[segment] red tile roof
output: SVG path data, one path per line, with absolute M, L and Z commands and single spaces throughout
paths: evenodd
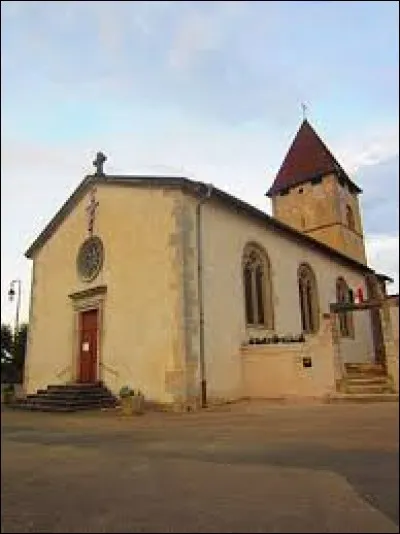
M 273 196 L 283 190 L 318 177 L 326 175 L 334 172 L 340 175 L 348 184 L 352 190 L 359 193 L 362 190 L 355 184 L 350 179 L 318 135 L 305 118 L 280 168 L 272 186 L 267 193 L 267 196 Z

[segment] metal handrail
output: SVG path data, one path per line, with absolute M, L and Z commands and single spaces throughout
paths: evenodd
M 115 376 L 119 376 L 119 372 L 109 367 L 105 364 L 102 362 L 100 362 L 100 366 L 104 368 L 105 370 L 109 372 Z
M 60 372 L 56 373 L 56 377 L 59 378 L 65 374 L 68 370 L 71 370 L 71 365 L 66 366 L 64 369 L 63 368 Z

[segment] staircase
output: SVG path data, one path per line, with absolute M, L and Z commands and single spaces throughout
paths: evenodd
M 345 367 L 346 374 L 338 386 L 338 391 L 328 399 L 332 402 L 348 401 L 357 402 L 395 401 L 398 401 L 398 394 L 395 393 L 391 380 L 387 375 L 383 364 L 367 363 L 347 363 Z
M 107 388 L 101 383 L 91 383 L 87 384 L 79 383 L 74 383 L 65 385 L 50 385 L 44 390 L 38 390 L 36 394 L 31 394 L 22 399 L 18 399 L 9 406 L 13 408 L 36 411 L 59 412 L 73 412 L 85 410 L 91 410 L 117 406 L 117 400 Z

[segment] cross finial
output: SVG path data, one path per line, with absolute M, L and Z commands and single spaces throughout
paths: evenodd
M 303 120 L 306 120 L 306 115 L 307 107 L 305 103 L 303 102 L 301 103 L 303 118 Z
M 104 175 L 103 165 L 107 158 L 101 151 L 96 154 L 96 158 L 93 162 L 94 167 L 95 165 L 96 170 L 95 174 L 96 176 L 100 176 Z

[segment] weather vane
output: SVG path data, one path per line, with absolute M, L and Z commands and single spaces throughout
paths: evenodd
M 303 118 L 303 120 L 306 120 L 307 105 L 303 102 L 304 103 L 301 103 Z

